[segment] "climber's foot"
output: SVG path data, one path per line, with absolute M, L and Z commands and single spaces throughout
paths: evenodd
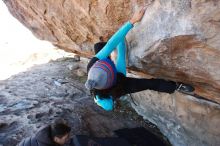
M 194 88 L 193 86 L 187 84 L 181 83 L 177 83 L 177 89 L 175 89 L 179 92 L 186 94 L 191 94 L 189 95 L 195 94 L 193 93 L 195 89 Z

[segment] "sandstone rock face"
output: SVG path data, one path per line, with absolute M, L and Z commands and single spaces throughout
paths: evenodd
M 180 94 L 176 94 L 170 95 L 147 91 L 135 96 L 135 101 L 139 103 L 139 106 L 134 106 L 138 112 L 148 119 L 154 121 L 168 137 L 174 145 L 220 145 L 220 129 L 218 125 L 220 119 L 219 115 L 220 93 L 220 18 L 220 1 L 216 0 L 155 0 L 148 9 L 142 21 L 134 27 L 128 35 L 127 39 L 129 48 L 128 51 L 128 62 L 131 70 L 161 78 L 170 79 L 175 81 L 179 81 L 191 84 L 196 87 L 196 93 L 211 102 Z M 37 37 L 51 42 L 62 49 L 76 53 L 82 56 L 88 57 L 92 57 L 92 45 L 96 42 L 102 40 L 106 40 L 125 22 L 131 17 L 133 10 L 149 1 L 145 0 L 118 0 L 113 2 L 109 0 L 96 1 L 96 0 L 68 0 L 57 1 L 49 0 L 45 1 L 41 0 L 36 1 L 32 0 L 4 0 L 10 11 L 16 18 L 33 32 Z
M 165 1 L 161 0 L 155 0 L 146 12 L 146 14 L 141 23 L 136 26 L 128 36 L 129 53 L 129 64 L 133 69 L 135 68 L 141 71 L 152 75 L 156 77 L 160 77 L 174 80 L 187 82 L 196 86 L 198 94 L 214 101 L 220 103 L 219 95 L 220 87 L 220 71 L 216 68 L 220 67 L 219 61 L 220 35 L 220 2 L 215 0 L 206 1 L 190 0 L 169 0 Z M 149 2 L 147 0 L 117 1 L 112 2 L 108 0 L 102 1 L 95 1 L 91 0 L 83 1 L 76 0 L 70 1 L 64 0 L 55 2 L 51 0 L 46 1 L 10 0 L 4 0 L 11 13 L 27 27 L 39 38 L 50 41 L 55 45 L 65 50 L 73 52 L 82 56 L 91 57 L 92 53 L 92 47 L 95 42 L 102 40 L 106 40 L 125 22 L 131 17 L 132 13 L 136 8 Z
M 129 57 L 130 65 L 137 69 L 145 72 L 157 77 L 165 78 L 190 83 L 197 87 L 197 92 L 198 94 L 214 101 L 220 103 L 220 89 L 220 73 L 219 69 L 220 65 L 219 55 L 220 45 L 219 41 L 220 37 L 220 21 L 220 1 L 200 1 L 194 0 L 174 1 L 155 1 L 153 5 L 148 10 L 146 16 L 142 22 L 136 27 L 132 31 L 129 35 L 128 41 L 130 44 L 130 53 Z
M 182 94 L 177 92 L 171 95 L 164 93 L 159 93 L 155 91 L 146 91 L 142 92 L 133 94 L 133 97 L 135 101 L 136 105 L 133 104 L 133 106 L 140 115 L 147 119 L 151 122 L 157 125 L 161 132 L 165 134 L 173 145 L 178 146 L 193 145 L 207 146 L 211 145 L 215 146 L 220 145 L 220 141 L 219 139 L 220 133 L 219 129 L 220 115 L 220 105 L 197 99 L 191 96 L 186 96 Z
M 99 41 L 99 37 L 108 38 L 121 25 L 127 20 L 130 15 L 131 4 L 128 0 L 122 1 L 116 1 L 113 3 L 107 0 L 101 1 L 88 0 L 83 1 L 79 0 L 70 1 L 66 0 L 62 0 L 54 2 L 53 0 L 43 1 L 44 0 L 36 1 L 23 0 L 13 1 L 4 1 L 13 15 L 27 27 L 32 31 L 34 35 L 41 39 L 47 40 L 60 47 L 66 50 L 74 52 L 85 56 L 89 56 L 91 52 L 91 47 L 93 43 Z M 88 45 L 90 48 L 86 48 Z

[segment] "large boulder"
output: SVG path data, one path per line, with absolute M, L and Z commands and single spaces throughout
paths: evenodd
M 192 84 L 197 87 L 197 92 L 198 94 L 216 102 L 220 103 L 220 72 L 218 69 L 220 66 L 220 32 L 220 1 L 204 1 L 192 0 L 176 1 L 172 0 L 164 1 L 155 1 L 153 5 L 149 9 L 143 21 L 136 27 L 132 31 L 129 35 L 130 51 L 129 60 L 133 70 L 135 68 L 138 70 L 152 75 L 158 77 L 179 81 L 181 81 Z
M 220 131 L 219 125 L 220 121 L 220 107 L 218 104 L 207 102 L 208 101 L 198 99 L 192 96 L 187 96 L 177 92 L 173 94 L 160 93 L 153 91 L 146 91 L 133 94 L 134 104 L 132 104 L 136 111 L 146 119 L 158 126 L 162 133 L 167 136 L 171 143 L 175 146 L 216 146 L 220 145 L 220 139 L 219 141 Z
M 220 121 L 220 55 L 220 1 L 216 0 L 155 0 L 148 9 L 142 21 L 133 28 L 127 37 L 128 47 L 128 59 L 129 69 L 142 76 L 147 74 L 156 77 L 188 83 L 195 86 L 199 99 L 192 96 L 177 94 L 170 95 L 166 94 L 161 94 L 151 91 L 144 92 L 140 95 L 135 94 L 134 97 L 139 106 L 134 106 L 139 113 L 159 126 L 162 131 L 171 141 L 175 145 L 220 145 L 220 129 L 218 125 Z M 14 17 L 15 17 L 28 28 L 40 39 L 47 40 L 64 50 L 73 52 L 85 57 L 91 57 L 93 54 L 92 49 L 95 42 L 102 40 L 106 40 L 125 22 L 130 18 L 134 10 L 148 2 L 148 0 L 116 0 L 118 1 L 103 0 L 99 1 L 95 0 L 62 0 L 57 1 L 51 0 L 3 0 Z M 147 102 L 152 99 L 155 102 Z M 165 103 L 161 104 L 162 100 Z M 152 119 L 152 114 L 155 115 Z

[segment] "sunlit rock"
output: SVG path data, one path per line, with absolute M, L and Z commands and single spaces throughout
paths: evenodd
M 220 1 L 214 0 L 155 0 L 147 10 L 142 22 L 134 26 L 127 38 L 128 46 L 128 61 L 129 69 L 143 75 L 149 74 L 156 77 L 192 84 L 196 87 L 196 93 L 198 97 L 189 96 L 176 93 L 171 95 L 147 91 L 134 96 L 139 105 L 134 107 L 141 115 L 155 123 L 170 140 L 175 145 L 220 145 L 219 111 L 220 98 L 220 51 Z M 51 0 L 43 1 L 13 0 L 4 0 L 10 11 L 17 19 L 32 31 L 34 35 L 41 39 L 50 41 L 55 45 L 67 51 L 73 52 L 85 57 L 90 57 L 93 55 L 92 48 L 94 43 L 101 40 L 106 40 L 125 22 L 130 18 L 134 10 L 148 2 L 147 0 L 123 0 L 113 1 L 108 0 L 98 1 L 87 0 L 55 1 Z

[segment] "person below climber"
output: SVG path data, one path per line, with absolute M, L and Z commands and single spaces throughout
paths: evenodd
M 142 91 L 147 89 L 161 92 L 172 93 L 176 91 L 174 90 L 180 91 L 186 93 L 192 93 L 195 89 L 191 86 L 186 84 L 173 82 L 174 81 L 169 81 L 161 79 L 147 79 L 141 78 L 143 79 L 136 78 L 126 77 L 126 57 L 125 51 L 126 53 L 125 37 L 129 30 L 133 28 L 133 25 L 141 20 L 145 12 L 146 8 L 145 6 L 140 10 L 135 12 L 132 18 L 127 22 L 109 39 L 107 43 L 105 42 L 99 42 L 94 45 L 95 53 L 96 55 L 90 61 L 87 66 L 88 77 L 85 84 L 86 88 L 90 90 L 91 93 L 94 97 L 94 101 L 100 106 L 104 109 L 108 111 L 112 110 L 114 106 L 114 100 L 115 100 L 126 94 Z M 112 61 L 109 56 L 116 47 L 117 49 L 117 57 L 115 65 Z
M 40 130 L 33 136 L 26 138 L 20 142 L 18 146 L 62 146 L 67 142 L 69 141 L 70 134 L 71 128 L 66 124 L 64 120 L 56 120 L 55 122 L 45 127 Z

